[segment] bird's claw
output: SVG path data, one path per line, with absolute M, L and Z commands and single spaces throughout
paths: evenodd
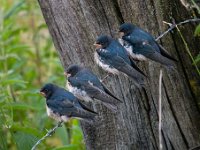
M 62 125 L 63 121 L 62 121 L 58 123 L 58 127 L 62 127 Z

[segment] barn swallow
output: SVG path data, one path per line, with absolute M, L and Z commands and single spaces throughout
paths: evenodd
M 115 40 L 110 37 L 105 35 L 102 35 L 98 37 L 94 45 L 96 46 L 96 51 L 94 55 L 95 60 L 97 64 L 105 70 L 113 74 L 119 74 L 119 72 L 121 72 L 130 77 L 136 81 L 136 83 L 142 85 L 146 76 L 135 64 L 135 63 L 132 58 L 130 58 L 124 47 L 116 40 Z
M 171 56 L 168 53 L 162 46 L 158 44 L 152 36 L 152 35 L 140 28 L 130 23 L 124 23 L 119 27 L 119 31 L 122 38 L 125 41 L 124 46 L 129 54 L 131 55 L 133 59 L 144 61 L 148 59 L 147 58 L 160 63 L 167 66 L 174 66 L 177 61 L 176 59 L 175 59 Z
M 54 84 L 50 83 L 47 83 L 49 84 L 45 84 L 40 90 L 40 92 L 46 99 L 46 103 L 47 115 L 57 121 L 62 122 L 66 122 L 71 118 L 76 118 L 90 122 L 93 122 L 94 119 L 97 114 L 97 113 L 91 110 L 81 103 L 79 99 L 77 98 L 71 93 L 60 87 Z
M 93 72 L 87 68 L 77 65 L 71 65 L 65 70 L 65 74 L 67 77 L 68 82 L 67 83 L 67 87 L 69 90 L 71 92 L 80 99 L 81 99 L 88 102 L 88 101 L 92 101 L 95 99 L 99 100 L 101 102 L 108 108 L 115 112 L 116 112 L 118 103 L 121 103 L 121 101 L 110 92 L 103 84 Z

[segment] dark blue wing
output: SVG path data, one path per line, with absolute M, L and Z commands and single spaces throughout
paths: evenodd
M 135 68 L 131 67 L 133 66 L 129 64 L 124 61 L 124 59 L 119 56 L 115 53 L 116 54 L 112 53 L 108 52 L 110 51 L 104 50 L 98 50 L 97 52 L 101 58 L 105 63 L 122 72 L 131 77 L 138 82 L 142 84 L 143 82 L 144 77 L 143 73 L 138 72 Z
M 126 50 L 118 41 L 115 40 L 114 39 L 106 49 L 110 52 L 112 53 L 116 53 L 119 57 L 123 58 L 126 63 L 131 64 L 131 62 L 130 62 L 128 54 Z
M 93 120 L 95 116 L 97 113 L 93 111 L 88 108 L 83 104 L 79 101 L 78 102 L 79 105 L 76 104 L 71 102 L 72 101 L 67 100 L 66 96 L 64 99 L 64 97 L 61 99 L 50 99 L 46 101 L 48 107 L 55 113 L 59 114 L 60 116 L 64 115 L 68 117 L 77 117 L 85 119 Z
M 126 36 L 123 36 L 122 39 L 126 41 L 132 45 L 133 47 L 133 53 L 143 54 L 144 56 L 147 55 L 154 53 L 156 51 L 160 53 L 160 49 L 155 40 L 149 33 L 145 31 L 140 28 L 137 27 L 132 33 Z M 148 43 L 148 45 L 145 44 Z
M 176 62 L 178 62 L 176 59 L 169 55 L 169 54 L 164 48 L 163 46 L 162 48 L 162 46 L 158 44 L 158 47 L 159 45 L 161 55 L 166 57 Z
M 83 81 L 84 82 L 88 82 L 88 81 L 94 85 L 95 86 L 101 89 L 103 89 L 103 86 L 102 88 L 101 83 L 97 76 L 88 69 L 84 69 L 77 74 L 76 75 L 75 77 L 79 78 L 78 79 Z
M 58 101 L 63 101 L 65 99 L 70 102 L 73 103 L 77 103 L 77 99 L 72 93 L 68 91 L 63 88 L 59 88 L 59 90 L 55 91 L 56 92 L 52 95 L 51 99 L 56 99 Z
M 68 100 L 63 98 L 61 100 L 58 96 L 58 99 L 50 99 L 46 101 L 48 107 L 55 113 L 57 113 L 61 115 L 65 115 L 70 116 L 71 112 L 76 111 L 77 111 L 76 108 L 75 106 L 74 108 L 74 104 L 69 101 Z
M 72 77 L 68 79 L 68 80 L 72 86 L 76 87 L 84 91 L 92 98 L 94 98 L 102 101 L 103 102 L 111 104 L 115 104 L 119 103 L 119 100 L 115 97 L 111 96 L 113 95 L 108 94 L 103 90 L 105 90 L 103 86 L 101 84 L 102 88 L 102 89 L 99 88 L 89 81 L 87 81 L 80 79 L 76 77 Z
M 152 48 L 149 48 L 149 50 L 155 49 L 154 50 L 159 53 L 163 56 L 169 59 L 177 62 L 177 60 L 171 56 L 169 54 L 162 46 L 157 43 L 152 35 L 145 31 L 140 28 L 136 28 L 132 34 L 131 35 L 131 36 L 136 35 L 143 41 L 145 41 L 143 42 L 147 41 L 151 47 Z M 148 47 L 143 47 L 146 48 L 148 49 L 148 48 Z

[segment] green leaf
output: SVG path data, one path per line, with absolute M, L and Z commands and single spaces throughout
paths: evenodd
M 9 58 L 13 58 L 18 60 L 19 62 L 21 60 L 19 56 L 16 54 L 6 54 L 8 55 L 0 56 L 0 61 L 4 61 Z
M 17 146 L 17 149 L 20 150 L 30 150 L 35 143 L 36 143 L 38 139 L 34 136 L 30 134 L 25 133 L 20 131 L 16 132 L 14 132 L 13 135 L 13 137 Z
M 27 134 L 30 134 L 36 136 L 40 138 L 43 136 L 42 134 L 37 131 L 39 130 L 32 128 L 34 127 L 23 127 L 22 125 L 15 123 L 11 126 L 10 130 L 13 132 L 15 132 L 19 131 L 23 132 Z
M 0 77 L 2 78 L 13 73 L 15 71 L 11 69 L 11 70 L 6 71 L 8 72 L 0 72 Z
M 30 47 L 26 45 L 22 44 L 16 45 L 18 44 L 14 45 L 10 46 L 12 47 L 8 47 L 10 48 L 5 51 L 10 52 L 16 52 L 16 50 L 22 51 L 23 50 L 29 49 Z
M 7 79 L 9 80 L 4 80 L 1 82 L 2 86 L 14 84 L 18 84 L 22 85 L 23 84 L 27 84 L 28 82 L 18 79 Z
M 59 137 L 61 140 L 63 145 L 65 145 L 69 144 L 68 134 L 66 128 L 64 124 L 62 127 L 57 129 L 56 133 Z
M 72 138 L 71 142 L 72 144 L 81 145 L 83 144 L 83 134 L 78 122 L 80 122 L 78 120 L 74 119 L 73 122 Z
M 11 16 L 23 5 L 25 1 L 23 1 L 25 0 L 21 1 L 16 4 L 8 11 L 4 17 L 4 19 L 7 19 Z
M 200 54 L 198 54 L 195 59 L 195 63 L 198 64 L 196 63 L 200 62 Z
M 21 103 L 9 103 L 11 104 L 7 104 L 3 106 L 3 107 L 15 109 L 22 110 L 40 110 L 40 108 L 34 106 Z
M 52 149 L 53 150 L 80 150 L 79 146 L 78 145 L 70 144 L 71 145 L 67 145 L 65 146 Z
M 194 36 L 200 36 L 200 23 L 196 28 L 194 34 Z
M 5 103 L 7 96 L 2 94 L 0 96 L 0 106 L 3 106 Z
M 7 138 L 5 134 L 5 131 L 4 133 L 2 128 L 0 128 L 0 144 L 1 142 L 0 146 L 0 150 L 7 150 L 8 148 L 7 147 L 7 143 L 6 138 Z M 1 119 L 1 118 L 0 117 L 0 119 Z

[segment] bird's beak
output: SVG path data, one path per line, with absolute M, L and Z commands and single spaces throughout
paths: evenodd
M 66 76 L 68 75 L 67 72 L 64 72 L 64 76 L 68 77 Z
M 102 45 L 100 44 L 95 43 L 92 45 L 94 45 L 96 49 L 102 48 Z
M 40 92 L 41 95 L 45 97 L 47 95 L 43 92 Z
M 66 72 L 64 72 L 64 75 L 68 78 L 72 75 Z
M 119 36 L 122 37 L 124 36 L 124 32 L 120 32 L 119 30 Z

